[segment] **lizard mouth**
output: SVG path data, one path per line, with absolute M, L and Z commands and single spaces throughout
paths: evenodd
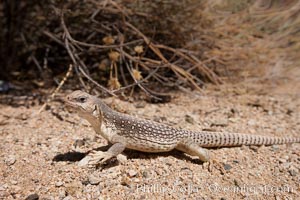
M 86 111 L 79 105 L 78 104 L 78 103 L 71 100 L 70 100 L 71 98 L 67 96 L 67 98 L 66 96 L 63 100 L 66 106 L 72 110 L 78 113 L 79 114 L 85 113 Z
M 73 102 L 68 99 L 70 99 L 68 96 L 63 99 L 63 100 L 65 104 L 69 107 L 76 108 L 78 107 L 77 103 Z

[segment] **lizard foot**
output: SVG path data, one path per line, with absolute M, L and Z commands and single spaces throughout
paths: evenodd
M 115 156 L 111 153 L 110 152 L 96 151 L 92 151 L 91 153 L 81 160 L 79 161 L 78 166 L 84 166 L 88 165 L 90 167 L 96 166 L 96 165 L 105 163 L 105 162 Z

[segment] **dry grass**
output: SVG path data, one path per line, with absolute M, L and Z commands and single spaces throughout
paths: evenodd
M 219 47 L 207 52 L 208 57 L 214 57 L 217 59 L 223 59 L 225 68 L 217 68 L 220 73 L 229 75 L 238 79 L 243 78 L 255 77 L 276 78 L 287 69 L 294 68 L 300 64 L 300 60 L 298 56 L 300 51 L 300 32 L 299 28 L 300 22 L 300 5 L 298 1 L 280 1 L 276 0 L 264 1 L 252 1 L 245 3 L 247 1 L 208 1 L 206 7 L 206 13 L 214 18 L 215 25 L 213 29 L 218 36 L 216 40 L 216 46 Z
M 80 84 L 88 90 L 95 89 L 95 85 L 102 90 L 113 95 L 122 93 L 131 94 L 139 88 L 149 96 L 156 98 L 152 89 L 183 86 L 201 90 L 206 82 L 218 84 L 229 78 L 234 80 L 247 79 L 253 77 L 277 78 L 291 64 L 296 65 L 300 64 L 298 56 L 300 49 L 299 37 L 300 17 L 300 2 L 291 0 L 287 1 L 272 0 L 268 1 L 221 1 L 217 0 L 207 1 L 186 0 L 178 2 L 157 0 L 153 1 L 138 1 L 124 0 L 114 1 L 110 0 L 100 1 L 89 0 L 82 2 L 73 0 L 69 1 L 49 1 L 42 4 L 38 1 L 27 3 L 18 4 L 14 1 L 5 1 L 1 5 L 2 26 L 5 27 L 0 42 L 7 45 L 1 47 L 3 72 L 2 79 L 8 77 L 12 80 L 21 82 L 29 80 L 39 87 L 51 86 L 60 80 L 65 73 L 70 63 L 73 63 L 76 77 Z M 87 81 L 94 83 L 89 85 Z

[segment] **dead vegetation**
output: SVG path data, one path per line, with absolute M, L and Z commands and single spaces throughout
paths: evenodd
M 257 75 L 257 71 L 267 71 L 262 67 L 284 59 L 273 52 L 288 47 L 292 50 L 295 59 L 299 48 L 299 3 L 291 0 L 283 2 L 278 0 L 262 1 L 206 1 L 186 0 L 178 2 L 157 0 L 153 1 L 110 0 L 98 1 L 91 0 L 83 1 L 61 1 L 49 0 L 44 2 L 36 1 L 18 3 L 17 1 L 5 1 L 1 4 L 2 26 L 4 27 L 1 38 L 2 79 L 12 80 L 19 85 L 26 81 L 34 86 L 48 88 L 60 83 L 71 63 L 74 73 L 69 77 L 73 87 L 83 87 L 87 90 L 100 90 L 111 95 L 132 95 L 138 88 L 150 97 L 159 100 L 166 88 L 191 87 L 200 91 L 206 82 L 217 84 L 223 83 L 225 77 L 245 78 Z

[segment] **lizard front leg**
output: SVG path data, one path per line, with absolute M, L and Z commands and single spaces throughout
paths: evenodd
M 93 151 L 86 156 L 86 157 L 79 161 L 78 165 L 81 166 L 90 165 L 88 166 L 93 166 L 104 163 L 108 160 L 114 157 L 115 157 L 124 151 L 126 146 L 124 142 L 124 138 L 117 135 L 111 138 L 113 139 L 110 142 L 114 144 L 105 152 L 101 151 Z

